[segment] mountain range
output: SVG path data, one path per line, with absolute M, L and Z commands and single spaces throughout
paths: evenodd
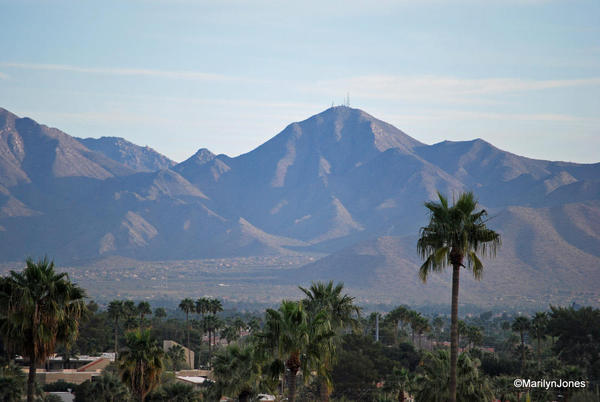
M 486 272 L 481 283 L 465 278 L 463 301 L 476 303 L 489 299 L 501 304 L 515 296 L 523 300 L 540 298 L 555 303 L 574 300 L 600 304 L 600 164 L 582 164 L 531 159 L 500 150 L 482 139 L 426 145 L 361 110 L 338 105 L 288 127 L 258 148 L 239 156 L 216 155 L 203 148 L 182 163 L 176 163 L 150 148 L 139 146 L 120 138 L 81 139 L 0 109 L 0 261 L 21 261 L 27 256 L 49 255 L 61 262 L 73 264 L 118 255 L 139 260 L 166 260 L 248 256 L 309 254 L 323 256 L 311 264 L 285 271 L 280 282 L 337 279 L 366 294 L 373 292 L 412 303 L 447 302 L 448 275 L 435 276 L 426 286 L 417 279 L 416 235 L 427 219 L 423 201 L 435 199 L 437 191 L 450 196 L 472 189 L 490 214 L 489 226 L 501 232 L 503 243 L 496 259 L 486 260 Z

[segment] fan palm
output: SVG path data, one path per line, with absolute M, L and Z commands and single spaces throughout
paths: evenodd
M 207 297 L 204 297 L 197 299 L 195 303 L 196 307 L 196 313 L 200 314 L 203 318 L 205 314 L 209 312 L 210 299 L 206 298 Z
M 283 361 L 287 373 L 288 401 L 294 402 L 296 395 L 296 377 L 301 368 L 307 380 L 310 365 L 316 361 L 323 346 L 332 335 L 326 315 L 323 311 L 315 315 L 309 316 L 301 302 L 288 301 L 284 300 L 278 310 L 267 309 L 265 326 L 262 333 L 258 335 L 261 348 L 274 352 L 277 361 Z M 281 366 L 276 363 L 272 366 Z
M 532 335 L 536 338 L 537 342 L 537 353 L 538 367 L 541 367 L 541 339 L 546 335 L 548 323 L 548 317 L 547 313 L 543 312 L 537 312 L 534 316 L 531 321 L 531 326 L 530 330 Z
M 447 402 L 451 396 L 449 384 L 450 358 L 447 350 L 439 350 L 435 353 L 427 353 L 422 366 L 423 372 L 422 376 L 417 379 L 417 385 L 416 400 L 420 401 L 437 402 Z M 493 394 L 489 384 L 485 378 L 479 375 L 478 365 L 478 361 L 471 360 L 467 354 L 461 354 L 457 362 L 457 400 L 462 401 L 488 401 L 493 400 Z
M 119 361 L 119 370 L 122 381 L 129 387 L 133 395 L 138 401 L 143 402 L 145 398 L 152 390 L 158 386 L 160 379 L 160 375 L 163 369 L 163 351 L 155 340 L 151 337 L 149 329 L 129 332 L 126 337 L 126 344 L 127 348 L 121 354 Z
M 215 315 L 219 312 L 223 311 L 223 307 L 221 301 L 218 299 L 210 299 L 209 301 L 208 310 L 214 315 Z
M 417 251 L 425 261 L 420 268 L 419 273 L 420 278 L 425 282 L 432 271 L 440 271 L 449 265 L 452 267 L 451 347 L 450 368 L 450 402 L 456 402 L 456 371 L 458 355 L 458 301 L 460 268 L 464 267 L 470 270 L 476 279 L 480 279 L 483 271 L 483 264 L 476 253 L 495 255 L 496 250 L 500 243 L 500 235 L 486 227 L 487 213 L 484 209 L 477 211 L 478 204 L 472 192 L 461 194 L 453 206 L 449 206 L 448 200 L 438 192 L 439 202 L 426 202 L 425 207 L 429 210 L 430 216 L 429 224 L 421 229 L 417 245 Z
M 249 401 L 251 396 L 257 393 L 261 378 L 261 369 L 260 360 L 255 357 L 255 350 L 252 345 L 240 346 L 236 344 L 232 344 L 216 353 L 213 368 L 213 372 L 216 379 L 216 386 L 218 391 L 221 395 L 227 395 L 231 397 L 235 397 L 241 402 Z
M 400 323 L 404 323 L 405 320 L 408 315 L 408 309 L 404 306 L 400 306 L 395 308 L 386 315 L 385 320 L 392 323 L 393 328 L 394 340 L 394 345 L 398 345 L 399 337 L 399 327 Z
M 523 374 L 525 369 L 525 358 L 526 350 L 524 338 L 525 333 L 530 330 L 531 326 L 531 322 L 528 318 L 523 316 L 519 316 L 513 321 L 512 326 L 512 331 L 520 333 L 520 339 L 521 343 L 520 347 L 521 353 L 521 374 Z
M 224 323 L 215 315 L 208 315 L 203 318 L 202 324 L 204 331 L 208 333 L 209 353 L 209 364 L 210 366 L 210 361 L 212 357 L 212 347 L 215 342 L 215 333 Z
M 144 325 L 144 319 L 146 315 L 148 315 L 152 314 L 152 310 L 150 305 L 147 301 L 143 301 L 138 303 L 137 307 L 137 311 L 139 315 L 139 328 L 142 328 Z
M 109 316 L 114 322 L 114 342 L 115 358 L 118 354 L 118 323 L 120 319 L 124 316 L 124 305 L 122 300 L 114 300 L 109 303 L 107 311 Z
M 1 310 L 0 328 L 5 344 L 29 359 L 30 364 L 27 385 L 27 402 L 33 402 L 35 388 L 36 366 L 54 352 L 57 343 L 71 344 L 78 334 L 80 318 L 85 314 L 86 306 L 84 302 L 85 294 L 83 289 L 70 282 L 67 273 L 55 273 L 54 263 L 45 258 L 36 262 L 27 258 L 25 269 L 21 272 L 12 271 L 2 282 L 0 293 L 0 304 Z
M 356 327 L 357 323 L 355 316 L 359 316 L 360 308 L 354 304 L 354 298 L 346 294 L 342 294 L 343 288 L 343 283 L 338 283 L 335 287 L 332 280 L 327 283 L 320 282 L 314 283 L 307 289 L 299 287 L 301 291 L 308 297 L 302 301 L 308 313 L 314 316 L 323 311 L 326 315 L 331 331 L 337 335 L 342 330 L 350 326 Z M 331 371 L 334 363 L 335 351 L 335 342 L 336 338 L 331 337 L 329 342 L 319 345 L 314 345 L 315 349 L 322 349 L 314 355 L 319 358 L 318 368 L 321 401 L 325 402 L 329 400 L 329 396 L 331 392 Z
M 190 365 L 190 369 L 194 367 L 194 362 L 191 361 L 191 356 L 190 349 L 191 351 L 190 338 L 189 312 L 190 313 L 195 311 L 195 304 L 193 300 L 189 298 L 186 298 L 181 301 L 178 308 L 185 312 L 186 316 L 187 341 L 188 355 L 188 361 Z

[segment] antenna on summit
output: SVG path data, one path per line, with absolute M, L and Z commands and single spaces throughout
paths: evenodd
M 345 106 L 349 107 L 350 105 L 350 96 L 348 91 L 345 102 Z

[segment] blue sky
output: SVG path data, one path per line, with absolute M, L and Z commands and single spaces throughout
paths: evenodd
M 149 145 L 177 161 L 183 160 L 202 147 L 233 156 L 247 152 L 281 131 L 287 124 L 304 119 L 342 101 L 349 92 L 351 105 L 389 122 L 424 143 L 482 138 L 505 150 L 535 158 L 589 162 L 600 162 L 600 2 L 571 0 L 343 1 L 303 2 L 223 0 L 209 2 L 185 0 L 54 1 L 0 0 L 0 106 L 79 137 L 122 136 L 140 145 Z

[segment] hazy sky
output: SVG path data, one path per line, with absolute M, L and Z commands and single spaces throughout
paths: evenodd
M 56 1 L 0 0 L 0 107 L 80 137 L 121 136 L 141 145 L 148 145 L 180 162 L 201 147 L 232 156 L 252 150 L 294 121 L 302 120 L 342 101 L 349 92 L 351 105 L 389 122 L 424 143 L 481 138 L 511 152 L 537 158 L 586 162 L 600 162 L 600 1 L 555 0 L 405 1 L 204 1 L 180 0 Z

